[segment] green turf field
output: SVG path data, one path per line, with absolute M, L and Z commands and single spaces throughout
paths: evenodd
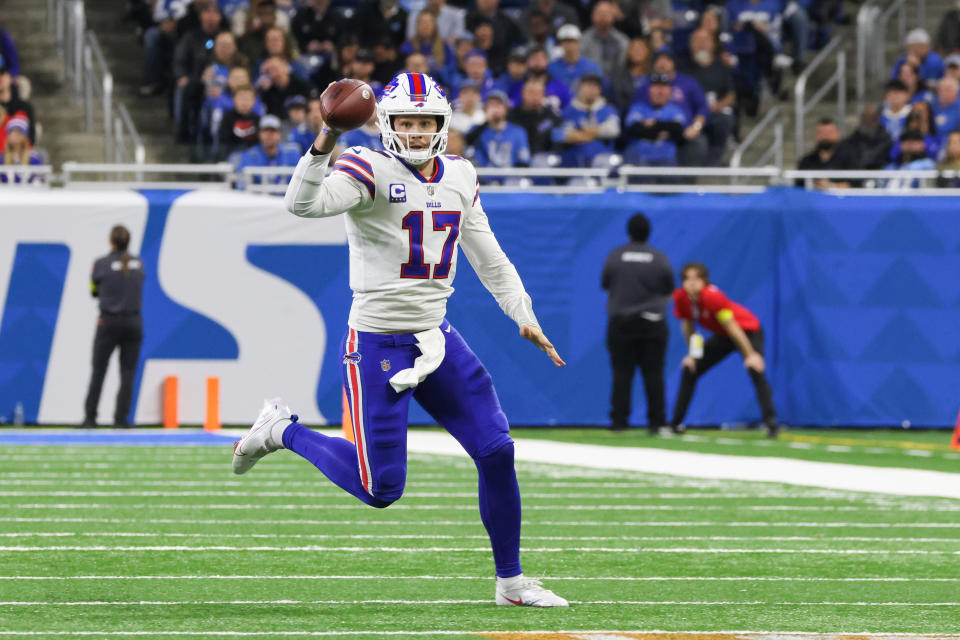
M 423 632 L 454 632 L 436 638 L 474 637 L 485 631 L 574 630 L 758 631 L 947 634 L 960 631 L 960 501 L 845 492 L 775 484 L 704 480 L 528 463 L 517 464 L 524 501 L 524 569 L 572 601 L 569 609 L 538 610 L 493 606 L 492 556 L 476 508 L 476 473 L 468 459 L 412 454 L 406 496 L 388 510 L 371 510 L 335 488 L 306 462 L 287 451 L 269 456 L 245 477 L 230 474 L 230 447 L 21 447 L 5 447 L 0 477 L 0 636 L 86 632 L 90 638 L 125 632 L 230 637 L 231 633 L 273 637 L 319 634 L 349 637 L 431 637 Z M 649 445 L 646 433 L 564 432 L 548 434 L 558 438 Z M 922 459 L 906 452 L 920 449 L 892 447 L 883 465 L 958 464 L 944 450 Z M 752 446 L 663 439 L 656 446 L 723 449 L 724 453 L 752 455 Z M 698 432 L 697 438 L 754 438 L 753 434 Z M 790 449 L 787 442 L 772 444 L 803 457 L 815 449 Z M 897 440 L 888 434 L 873 434 L 873 440 Z M 836 462 L 852 452 L 829 452 Z

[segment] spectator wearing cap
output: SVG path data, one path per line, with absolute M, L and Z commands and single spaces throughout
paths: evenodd
M 174 119 L 179 142 L 191 142 L 195 137 L 198 119 L 198 114 L 204 99 L 204 91 L 203 74 L 213 58 L 214 39 L 222 29 L 222 16 L 216 4 L 208 1 L 202 2 L 198 1 L 194 3 L 199 15 L 199 26 L 183 35 L 178 41 L 174 56 L 174 75 L 176 79 L 176 89 L 174 99 Z
M 648 100 L 638 100 L 631 107 L 625 119 L 625 136 L 627 143 L 624 152 L 624 159 L 627 163 L 640 166 L 677 166 L 677 146 L 683 139 L 683 133 L 689 122 L 687 111 L 671 100 L 672 81 L 668 76 L 654 72 L 649 77 Z
M 301 149 L 301 153 L 306 153 L 319 133 L 319 129 L 315 130 L 311 127 L 308 117 L 308 104 L 305 96 L 296 95 L 287 99 L 285 103 L 287 117 L 285 123 L 287 127 L 285 141 L 296 143 Z
M 527 79 L 536 79 L 542 81 L 545 87 L 546 104 L 561 113 L 569 105 L 571 98 L 571 89 L 562 81 L 551 76 L 548 70 L 549 63 L 546 50 L 536 46 L 527 53 L 527 66 L 528 70 Z
M 232 14 L 230 18 L 230 29 L 237 37 L 242 39 L 245 35 L 258 31 L 262 34 L 265 29 L 275 25 L 281 27 L 286 33 L 290 32 L 291 26 L 290 17 L 286 10 L 278 6 L 276 0 L 250 0 L 248 7 L 231 8 Z M 262 56 L 250 55 L 251 60 Z
M 360 41 L 365 47 L 370 47 L 387 36 L 393 43 L 394 47 L 400 47 L 405 40 L 406 28 L 409 18 L 407 10 L 400 6 L 398 0 L 367 0 L 358 9 L 354 20 Z
M 553 130 L 561 125 L 562 121 L 558 112 L 545 104 L 545 87 L 542 81 L 538 79 L 528 79 L 523 85 L 521 96 L 519 103 L 509 114 L 508 118 L 512 122 L 522 127 L 526 131 L 531 153 L 533 154 L 553 151 L 556 146 L 552 138 Z
M 480 90 L 475 82 L 469 80 L 461 83 L 459 95 L 453 104 L 453 113 L 450 124 L 450 129 L 459 131 L 466 135 L 475 128 L 483 124 L 487 120 L 482 104 Z
M 880 122 L 894 140 L 898 139 L 903 131 L 907 117 L 910 112 L 910 95 L 905 84 L 899 80 L 891 80 L 885 86 L 885 98 L 881 112 Z
M 955 6 L 945 13 L 943 15 L 937 29 L 935 40 L 935 48 L 941 56 L 947 56 L 960 50 L 960 0 L 955 0 Z
M 419 53 L 426 56 L 431 76 L 448 77 L 455 71 L 455 55 L 451 46 L 443 40 L 439 31 L 436 15 L 428 11 L 421 11 L 416 18 L 416 28 L 413 36 L 400 47 L 400 54 L 407 56 L 413 53 Z
M 581 77 L 576 98 L 562 111 L 562 125 L 553 131 L 553 142 L 567 144 L 563 155 L 564 165 L 575 167 L 590 166 L 595 155 L 612 151 L 614 142 L 620 135 L 620 120 L 617 110 L 606 102 L 602 95 L 602 78 L 593 74 L 586 74 Z
M 935 122 L 936 128 L 940 135 L 941 148 L 945 145 L 947 135 L 960 127 L 960 100 L 957 95 L 960 91 L 960 83 L 954 77 L 944 76 L 937 84 L 937 98 L 934 104 Z
M 591 15 L 591 26 L 583 35 L 580 42 L 581 52 L 588 58 L 599 64 L 602 68 L 604 77 L 612 77 L 616 71 L 624 66 L 626 49 L 629 42 L 629 38 L 614 27 L 619 11 L 618 6 L 610 0 L 601 0 L 594 5 Z
M 6 64 L 6 60 L 0 60 L 0 146 L 6 134 L 3 129 L 8 119 L 18 115 L 24 116 L 28 124 L 28 137 L 32 144 L 35 140 L 35 111 L 32 104 L 20 98 L 11 70 Z
M 305 5 L 298 9 L 291 23 L 291 34 L 296 40 L 301 52 L 308 54 L 323 54 L 328 57 L 334 53 L 336 40 L 347 26 L 341 15 L 331 9 L 331 0 L 308 0 Z
M 506 120 L 510 104 L 508 95 L 501 90 L 493 89 L 487 95 L 484 107 L 487 122 L 466 135 L 467 144 L 474 148 L 473 161 L 476 166 L 503 168 L 529 166 L 531 153 L 528 139 L 525 129 Z
M 939 54 L 931 50 L 931 38 L 927 31 L 921 28 L 915 28 L 908 33 L 905 39 L 906 53 L 894 62 L 891 73 L 891 79 L 898 78 L 900 67 L 906 62 L 916 67 L 922 80 L 927 83 L 938 80 L 944 73 L 944 63 Z
M 685 110 L 687 125 L 683 133 L 683 141 L 679 157 L 680 164 L 687 166 L 700 166 L 705 163 L 708 149 L 706 137 L 701 135 L 710 116 L 710 112 L 704 93 L 697 81 L 689 76 L 677 72 L 673 56 L 666 52 L 659 52 L 654 57 L 653 72 L 670 79 L 672 84 L 670 100 Z M 641 82 L 634 96 L 634 101 L 650 101 L 649 94 L 650 83 L 649 78 Z
M 245 85 L 237 88 L 233 96 L 233 106 L 222 114 L 220 119 L 216 144 L 214 150 L 214 156 L 219 159 L 223 159 L 233 152 L 247 149 L 257 143 L 258 125 L 261 115 L 257 114 L 255 107 L 256 93 L 252 85 Z
M 493 39 L 492 48 L 501 53 L 505 57 L 511 48 L 523 45 L 527 40 L 526 35 L 516 22 L 500 9 L 500 0 L 476 0 L 474 11 L 467 14 L 465 21 L 466 29 L 474 34 L 476 26 L 483 21 L 489 21 L 493 29 Z
M 372 51 L 365 49 L 359 49 L 353 60 L 344 71 L 344 77 L 359 80 L 369 85 L 378 99 L 383 89 L 383 84 L 374 78 L 375 62 L 375 58 Z
M 245 167 L 261 167 L 296 166 L 301 156 L 300 148 L 295 144 L 289 143 L 281 143 L 281 121 L 277 116 L 269 114 L 260 119 L 259 123 L 258 144 L 244 151 L 240 156 L 236 169 L 237 173 L 241 173 Z M 289 181 L 289 176 L 254 176 L 252 183 L 283 184 Z
M 564 24 L 557 32 L 557 39 L 563 51 L 563 55 L 559 58 L 552 61 L 548 66 L 548 73 L 553 77 L 562 81 L 570 87 L 574 86 L 581 76 L 586 73 L 601 75 L 603 72 L 599 64 L 583 56 L 580 49 L 581 31 L 575 24 Z
M 517 51 L 510 54 L 508 59 L 506 71 L 497 78 L 494 87 L 504 92 L 510 97 L 511 105 L 515 105 L 519 103 L 523 85 L 527 75 L 527 69 L 526 56 L 523 52 Z
M 484 98 L 488 92 L 494 88 L 495 82 L 491 73 L 488 68 L 486 55 L 480 50 L 474 49 L 466 55 L 465 62 L 465 75 L 456 79 L 457 92 L 459 92 L 459 86 L 468 80 L 476 84 L 482 98 Z
M 18 174 L 9 176 L 3 171 L 4 167 L 39 165 L 43 164 L 43 160 L 39 153 L 34 150 L 28 136 L 29 130 L 29 123 L 21 114 L 8 119 L 4 128 L 5 138 L 0 156 L 0 183 L 12 182 L 17 183 L 34 181 L 43 178 L 38 174 Z
M 370 118 L 364 125 L 359 128 L 345 132 L 339 139 L 339 143 L 343 148 L 347 148 L 360 146 L 376 150 L 384 150 L 378 124 L 378 117 L 375 110 Z
M 285 114 L 284 105 L 287 99 L 295 95 L 305 96 L 310 94 L 312 88 L 311 85 L 291 74 L 289 63 L 278 55 L 266 60 L 261 66 L 261 75 L 257 82 L 258 89 L 268 113 L 280 116 Z
M 450 7 L 445 0 L 427 0 L 422 10 L 431 13 L 435 18 L 440 36 L 445 42 L 450 43 L 465 30 L 465 23 L 466 11 L 458 7 Z M 416 30 L 416 16 L 411 13 L 406 32 L 408 40 L 413 38 Z
M 716 41 L 706 29 L 697 29 L 691 34 L 689 55 L 682 67 L 683 74 L 695 80 L 705 95 L 709 113 L 707 117 L 704 133 L 708 141 L 707 166 L 715 166 L 720 164 L 725 150 L 727 141 L 733 130 L 733 108 L 735 101 L 735 91 L 733 75 L 729 68 L 717 56 Z
M 960 54 L 949 54 L 944 60 L 945 66 L 945 77 L 949 76 L 960 81 Z

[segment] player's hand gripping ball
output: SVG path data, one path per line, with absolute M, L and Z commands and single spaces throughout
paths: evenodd
M 343 79 L 329 85 L 320 97 L 320 104 L 321 116 L 328 127 L 341 131 L 345 131 L 359 128 L 370 119 L 376 109 L 376 101 L 373 90 L 364 82 L 354 79 Z

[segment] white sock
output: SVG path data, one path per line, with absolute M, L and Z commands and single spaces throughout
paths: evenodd
M 497 578 L 498 584 L 507 590 L 511 589 L 517 586 L 523 579 L 523 574 L 521 573 L 516 576 L 505 578 L 499 577 Z
M 270 436 L 269 438 L 272 444 L 279 448 L 284 448 L 282 439 L 285 429 L 293 422 L 289 419 L 280 419 L 270 426 Z

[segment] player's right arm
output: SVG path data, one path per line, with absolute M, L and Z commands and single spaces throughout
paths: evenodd
M 332 174 L 326 175 L 332 152 L 336 145 L 339 132 L 321 132 L 312 146 L 298 163 L 284 196 L 284 202 L 288 211 L 300 217 L 327 217 L 337 215 L 355 208 L 361 208 L 372 204 L 375 191 L 372 165 L 357 153 L 346 152 L 336 161 Z

